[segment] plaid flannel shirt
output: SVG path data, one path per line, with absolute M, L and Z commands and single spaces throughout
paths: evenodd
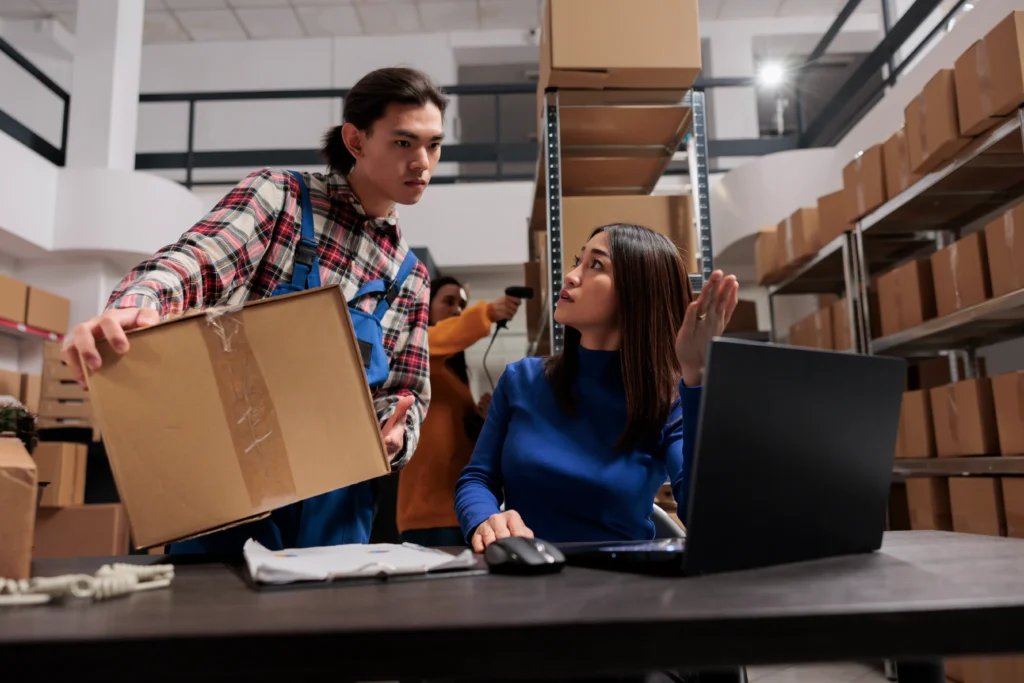
M 193 310 L 269 297 L 277 283 L 290 281 L 295 250 L 300 235 L 300 192 L 297 181 L 285 171 L 262 169 L 241 180 L 206 216 L 174 242 L 137 266 L 120 283 L 109 299 L 108 308 L 155 308 L 165 317 Z M 376 278 L 393 281 L 409 248 L 398 228 L 395 210 L 383 218 L 368 218 L 343 175 L 305 174 L 313 210 L 322 285 L 342 284 L 346 298 L 350 299 L 361 285 Z M 405 446 L 392 465 L 400 469 L 415 450 L 430 398 L 428 341 L 429 281 L 425 266 L 419 262 L 382 320 L 384 346 L 390 361 L 390 376 L 373 397 L 378 419 L 382 425 L 392 414 L 399 397 L 411 394 L 417 399 L 407 416 Z M 360 309 L 371 313 L 379 297 L 370 295 L 355 303 Z

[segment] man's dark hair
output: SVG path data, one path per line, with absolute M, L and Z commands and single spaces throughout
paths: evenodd
M 352 88 L 344 100 L 343 121 L 363 131 L 369 131 L 374 123 L 382 118 L 389 104 L 397 104 L 425 106 L 430 103 L 438 107 L 443 117 L 449 101 L 438 85 L 425 73 L 417 69 L 400 67 L 389 67 L 375 70 L 362 77 Z M 345 174 L 351 172 L 356 160 L 344 144 L 341 124 L 328 130 L 322 141 L 321 152 L 332 172 Z

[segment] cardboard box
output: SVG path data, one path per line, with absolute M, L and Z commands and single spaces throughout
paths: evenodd
M 995 416 L 998 434 L 999 452 L 1003 455 L 1024 455 L 1024 372 L 1018 371 L 1010 373 L 998 375 L 991 378 Z
M 905 264 L 878 277 L 877 284 L 880 333 L 884 337 L 915 327 L 936 316 L 935 290 L 932 275 L 932 264 L 927 258 Z
M 38 481 L 36 464 L 19 439 L 0 437 L 0 578 L 15 579 L 26 579 L 30 577 L 33 537 L 38 499 Z
M 849 310 L 847 299 L 843 298 L 831 304 L 831 317 L 833 332 L 833 344 L 832 348 L 839 351 L 844 351 L 853 350 L 853 337 L 850 325 Z
M 817 206 L 800 208 L 784 220 L 778 224 L 778 254 L 779 258 L 778 267 L 780 271 L 790 270 L 801 265 L 812 258 L 817 252 L 821 246 Z
M 902 398 L 898 436 L 899 445 L 898 449 L 899 457 L 910 459 L 935 457 L 936 453 L 932 419 L 930 396 L 928 390 L 917 390 L 904 393 Z
M 1024 288 L 1024 204 L 1019 204 L 985 226 L 984 233 L 987 262 L 989 272 L 992 297 L 998 297 Z
M 975 657 L 965 658 L 962 661 L 962 683 L 1021 683 L 1024 679 L 1024 657 L 1018 656 Z
M 21 394 L 21 375 L 17 372 L 5 370 L 0 370 L 0 396 L 10 396 L 17 400 Z
M 62 335 L 68 332 L 70 317 L 70 300 L 34 287 L 30 287 L 28 291 L 27 308 L 25 323 L 30 326 Z
M 546 0 L 541 24 L 539 94 L 549 87 L 592 90 L 619 89 L 689 89 L 701 71 L 701 48 L 697 0 Z
M 822 246 L 827 245 L 844 232 L 852 231 L 854 227 L 847 217 L 846 194 L 845 190 L 829 193 L 818 198 L 817 205 L 819 223 L 820 241 Z
M 16 323 L 25 323 L 28 292 L 28 285 L 7 276 L 0 275 L 0 319 Z
M 955 61 L 955 84 L 957 96 L 958 119 L 960 135 L 966 137 L 980 135 L 998 123 L 999 118 L 992 115 L 992 79 L 993 75 L 987 47 L 984 40 L 978 40 Z
M 724 331 L 727 333 L 738 332 L 753 332 L 758 331 L 757 306 L 755 301 L 739 299 L 736 307 L 731 318 Z
M 946 478 L 923 477 L 921 478 L 907 478 L 906 483 L 907 495 L 911 526 L 912 530 L 930 530 L 953 531 L 953 526 L 949 490 Z
M 936 314 L 940 317 L 983 302 L 991 297 L 991 293 L 984 231 L 979 231 L 965 237 L 943 249 L 932 254 L 931 258 L 936 304 Z
M 955 683 L 963 683 L 964 679 L 963 668 L 964 659 L 957 659 L 945 658 L 945 674 L 947 679 L 950 680 L 955 681 Z
M 1009 14 L 984 37 L 989 64 L 999 66 L 991 70 L 990 81 L 990 115 L 1003 116 L 1013 113 L 1024 100 L 1024 12 L 1016 11 Z
M 989 477 L 954 477 L 949 479 L 949 489 L 954 531 L 961 533 L 979 534 L 995 536 L 1006 536 L 1006 522 L 1003 508 L 1002 491 L 999 478 Z
M 790 345 L 829 350 L 833 348 L 832 313 L 832 308 L 824 308 L 817 311 L 791 326 L 789 342 Z
M 40 509 L 36 525 L 34 557 L 38 558 L 128 555 L 129 549 L 129 530 L 127 517 L 121 504 L 99 504 L 60 508 Z
M 991 380 L 986 378 L 968 380 L 930 389 L 930 396 L 937 457 L 949 457 L 991 455 L 997 453 L 998 440 Z
M 953 69 L 944 69 L 938 71 L 926 85 L 924 89 L 905 109 L 905 126 L 911 171 L 924 174 L 934 171 L 952 158 L 969 143 L 970 139 L 960 135 L 956 96 L 956 89 Z
M 27 374 L 21 375 L 21 390 L 19 396 L 22 403 L 31 413 L 38 413 L 41 398 L 42 380 L 41 375 Z
M 342 287 L 326 287 L 186 316 L 130 332 L 132 351 L 121 357 L 101 342 L 102 369 L 88 374 L 90 393 L 120 497 L 126 508 L 136 546 L 141 549 L 199 535 L 262 516 L 286 505 L 389 473 L 390 467 Z
M 1007 535 L 1014 538 L 1024 538 L 1024 478 L 1010 477 L 1002 477 L 1001 482 L 1004 509 L 1007 526 Z
M 83 444 L 51 442 L 42 442 L 37 447 L 33 455 L 37 465 L 39 481 L 49 483 L 42 491 L 41 507 L 65 507 L 84 504 L 85 481 L 87 460 L 87 446 Z
M 862 151 L 843 168 L 843 190 L 846 197 L 846 221 L 853 223 L 881 206 L 886 200 L 886 191 L 885 170 L 882 154 L 882 145 L 878 144 Z
M 765 226 L 760 229 L 755 241 L 755 264 L 757 284 L 763 286 L 774 284 L 778 281 L 779 266 L 780 262 L 778 238 L 779 234 L 777 226 Z
M 893 199 L 919 180 L 922 176 L 911 170 L 905 127 L 902 127 L 883 144 L 883 155 L 884 173 L 886 185 L 886 199 Z
M 541 288 L 541 278 L 540 273 L 541 265 L 538 261 L 524 262 L 524 285 L 534 289 L 534 296 L 526 301 L 525 311 L 528 336 L 532 339 L 537 332 L 544 303 L 544 292 Z
M 615 196 L 562 197 L 562 221 L 564 256 L 567 263 L 571 263 L 572 257 L 580 251 L 596 228 L 615 223 L 631 223 L 644 226 L 671 239 L 682 251 L 688 273 L 699 273 L 698 262 L 699 247 L 694 239 L 694 221 L 691 195 L 624 195 Z

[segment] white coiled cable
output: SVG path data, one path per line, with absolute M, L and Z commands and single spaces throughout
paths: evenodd
M 45 604 L 55 599 L 63 599 L 69 596 L 82 599 L 104 600 L 141 591 L 169 587 L 174 575 L 174 565 L 135 565 L 123 563 L 102 566 L 94 575 L 77 574 L 54 577 L 40 577 L 24 580 L 0 579 L 0 606 Z

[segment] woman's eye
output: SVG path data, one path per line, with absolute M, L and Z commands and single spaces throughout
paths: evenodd
M 591 268 L 595 268 L 598 269 L 603 268 L 603 266 L 600 261 L 596 260 L 594 260 L 591 264 Z
M 579 267 L 581 262 L 578 256 L 574 259 L 574 263 L 573 268 L 577 268 Z

